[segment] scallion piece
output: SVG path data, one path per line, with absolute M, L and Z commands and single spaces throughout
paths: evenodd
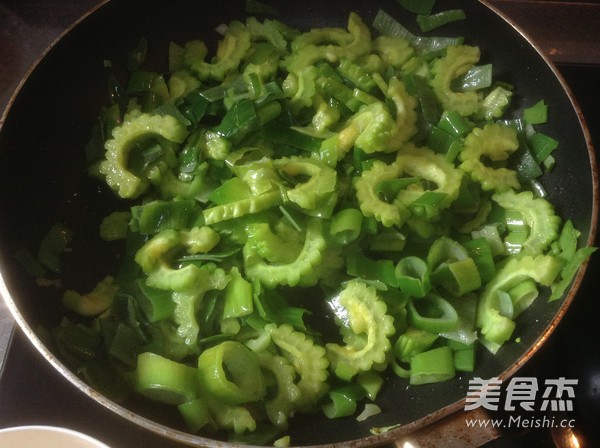
M 363 215 L 358 209 L 352 208 L 348 208 L 338 212 L 332 219 L 330 229 L 330 233 L 336 242 L 343 245 L 348 244 L 358 238 L 361 232 L 362 227 Z
M 366 395 L 370 400 L 374 401 L 379 393 L 383 385 L 384 381 L 383 377 L 379 373 L 371 371 L 367 371 L 359 374 L 356 379 L 356 383 L 364 389 Z
M 492 64 L 474 66 L 463 75 L 453 80 L 451 84 L 453 90 L 461 92 L 473 91 L 487 88 L 492 85 Z
M 464 20 L 466 16 L 463 10 L 459 9 L 452 9 L 433 14 L 417 14 L 417 22 L 422 32 L 430 31 L 452 22 L 460 20 Z
M 409 363 L 413 356 L 429 349 L 435 342 L 439 338 L 438 334 L 414 328 L 415 327 L 409 327 L 397 340 L 394 346 L 394 355 L 402 362 Z
M 455 111 L 448 111 L 450 112 L 444 113 L 438 124 L 438 127 L 454 137 L 463 137 L 471 131 L 472 127 L 466 118 Z
M 203 428 L 208 425 L 211 427 L 216 426 L 208 408 L 207 401 L 202 398 L 198 398 L 178 405 L 178 409 L 189 429 L 192 433 L 196 433 Z
M 418 329 L 433 333 L 437 333 L 451 331 L 455 330 L 458 324 L 458 315 L 456 311 L 448 301 L 436 294 L 430 294 L 422 298 L 409 301 L 408 308 L 409 321 L 411 325 Z
M 414 355 L 411 360 L 410 365 L 410 384 L 415 385 L 419 385 L 445 381 L 455 376 L 454 359 L 452 351 L 448 346 L 443 346 L 438 348 L 433 349 Z
M 553 151 L 558 147 L 558 141 L 551 137 L 541 132 L 537 132 L 530 136 L 528 140 L 529 146 L 535 159 L 537 163 L 542 163 L 546 158 L 550 156 Z
M 324 404 L 322 408 L 325 415 L 331 419 L 350 416 L 356 412 L 357 404 L 357 400 L 360 400 L 364 395 L 364 389 L 356 385 L 348 385 L 333 390 L 329 392 L 330 402 Z
M 548 107 L 543 99 L 538 102 L 529 108 L 524 109 L 523 114 L 523 118 L 526 123 L 530 125 L 545 124 L 548 120 Z
M 454 366 L 456 371 L 468 372 L 472 372 L 475 367 L 476 347 L 475 343 L 468 344 L 464 344 L 456 341 L 449 341 L 448 345 L 453 351 L 454 362 Z
M 399 289 L 405 294 L 410 297 L 422 298 L 428 293 L 431 287 L 429 269 L 425 261 L 415 256 L 409 256 L 401 259 L 396 266 L 395 271 Z
M 539 295 L 538 287 L 534 281 L 530 279 L 528 279 L 511 288 L 508 292 L 509 295 L 513 304 L 513 317 L 516 317 L 531 305 Z
M 61 273 L 61 256 L 68 247 L 73 237 L 73 231 L 63 224 L 55 222 L 43 238 L 39 247 L 37 259 L 44 267 L 54 273 Z
M 140 294 L 136 296 L 137 301 L 149 322 L 155 322 L 167 318 L 172 315 L 174 308 L 174 303 L 171 297 L 172 293 L 169 291 L 162 290 L 149 286 L 142 279 L 138 279 L 136 283 L 139 289 Z
M 482 282 L 487 283 L 493 276 L 495 272 L 495 267 L 492 250 L 489 241 L 483 237 L 475 238 L 462 244 L 467 250 L 470 256 L 474 261 L 477 266 Z
M 135 387 L 138 392 L 153 400 L 165 403 L 178 405 L 196 398 L 196 388 L 195 384 L 196 370 L 184 364 L 173 361 L 169 359 L 153 353 L 146 352 L 138 355 L 137 360 Z
M 411 12 L 417 14 L 430 14 L 432 10 L 436 0 L 396 0 L 402 7 Z
M 464 40 L 461 38 L 429 37 L 417 36 L 411 32 L 387 13 L 380 9 L 376 15 L 372 26 L 383 35 L 402 37 L 407 40 L 420 52 L 426 54 L 445 48 L 450 45 L 458 45 Z
M 223 319 L 242 317 L 252 313 L 253 309 L 253 296 L 252 285 L 242 277 L 237 268 L 233 268 L 231 271 L 231 279 L 226 286 L 223 309 Z
M 202 389 L 217 399 L 233 405 L 256 401 L 264 396 L 266 389 L 264 378 L 255 354 L 239 342 L 225 341 L 202 352 L 198 359 L 198 378 Z

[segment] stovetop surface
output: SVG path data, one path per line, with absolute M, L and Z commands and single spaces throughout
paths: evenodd
M 181 445 L 148 432 L 107 410 L 72 386 L 41 356 L 18 329 L 11 332 L 6 331 L 8 324 L 4 322 L 4 334 L 0 333 L 0 340 L 10 338 L 6 354 L 0 353 L 0 428 L 26 424 L 47 424 L 71 427 L 96 437 L 114 448 L 142 446 L 151 447 L 175 448 Z M 579 293 L 557 328 L 544 345 L 520 371 L 517 375 L 535 377 L 541 380 L 548 378 L 578 378 L 575 407 L 570 416 L 575 422 L 576 433 L 585 447 L 600 446 L 600 352 L 598 343 L 600 332 L 597 321 L 600 314 L 600 302 L 597 298 L 595 283 L 600 274 L 600 261 L 593 258 Z M 40 0 L 28 0 L 18 3 L 6 0 L 0 0 L 0 106 L 4 106 L 31 58 L 43 51 L 45 45 L 60 33 L 64 27 L 97 2 L 91 0 L 60 0 L 52 2 L 52 7 Z M 563 60 L 564 53 L 556 54 L 554 60 L 577 99 L 587 121 L 593 142 L 600 148 L 600 94 L 597 83 L 600 78 L 600 60 L 577 60 L 573 63 Z M 544 427 L 515 431 L 506 431 L 503 438 L 489 443 L 486 447 L 526 447 L 530 448 L 554 446 L 551 433 Z M 3 42 L 20 37 L 16 33 L 28 33 L 31 43 L 28 48 L 29 56 L 10 54 Z M 513 11 L 532 1 L 497 1 L 498 5 Z M 41 14 L 50 9 L 59 11 L 58 16 L 44 20 Z M 0 315 L 0 324 L 9 317 Z M 15 23 L 15 17 L 26 22 Z M 20 11 L 16 17 L 13 11 Z M 554 44 L 544 41 L 550 47 Z M 596 43 L 600 47 L 600 38 Z

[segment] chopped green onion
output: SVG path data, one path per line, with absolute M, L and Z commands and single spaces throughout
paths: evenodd
M 449 347 L 444 346 L 419 353 L 413 356 L 410 363 L 411 370 L 410 379 L 410 384 L 415 385 L 419 385 L 445 381 L 455 376 L 454 359 L 452 351 Z
M 530 125 L 545 124 L 548 120 L 548 107 L 543 99 L 534 105 L 528 108 L 524 109 L 523 114 L 523 118 L 526 123 Z
M 540 132 L 536 132 L 536 133 L 529 137 L 528 142 L 531 149 L 533 155 L 537 163 L 542 163 L 546 158 L 550 156 L 553 151 L 558 147 L 558 141 L 547 135 Z
M 397 278 L 398 288 L 405 294 L 410 297 L 422 298 L 428 293 L 431 286 L 429 275 L 429 269 L 425 261 L 415 256 L 408 256 L 401 259 L 396 266 L 395 273 Z
M 394 355 L 402 362 L 409 363 L 413 356 L 429 349 L 435 342 L 439 338 L 438 334 L 410 327 L 400 336 L 394 346 Z
M 468 345 L 460 343 L 456 343 L 455 341 L 449 341 L 448 346 L 452 348 L 453 352 L 454 362 L 455 371 L 470 372 L 474 371 L 475 365 L 476 352 L 474 343 Z
M 252 285 L 242 277 L 236 267 L 231 270 L 231 279 L 226 286 L 224 299 L 223 312 L 223 319 L 242 317 L 252 313 L 253 309 L 253 296 Z
M 430 14 L 432 10 L 436 0 L 396 0 L 402 7 L 411 12 L 417 14 Z
M 188 401 L 179 405 L 178 409 L 189 429 L 192 433 L 196 433 L 203 428 L 208 425 L 212 428 L 215 424 L 210 412 L 206 400 L 202 398 L 192 400 Z
M 356 379 L 356 383 L 364 389 L 366 395 L 370 400 L 374 401 L 379 393 L 382 387 L 384 380 L 382 376 L 378 373 L 371 371 L 366 371 L 359 374 Z
M 422 53 L 431 53 L 451 45 L 457 45 L 461 43 L 463 39 L 459 38 L 427 37 L 417 36 L 412 33 L 395 19 L 387 13 L 380 9 L 376 15 L 372 26 L 383 35 L 402 37 L 410 42 L 416 49 Z
M 453 90 L 460 92 L 474 91 L 477 90 L 484 89 L 492 85 L 492 64 L 486 64 L 484 65 L 474 66 L 463 75 L 453 80 L 451 84 Z
M 406 242 L 406 238 L 404 234 L 399 232 L 391 231 L 377 233 L 374 236 L 369 247 L 369 249 L 373 251 L 386 252 L 401 252 L 405 248 Z
M 329 397 L 331 401 L 323 405 L 322 409 L 326 416 L 331 419 L 345 417 L 352 415 L 356 412 L 357 404 L 357 400 L 360 400 L 364 395 L 364 391 L 360 386 L 354 385 L 348 385 L 333 390 L 329 392 Z
M 334 215 L 331 222 L 330 231 L 336 242 L 343 245 L 348 244 L 358 238 L 361 232 L 363 217 L 362 213 L 357 209 L 351 208 L 347 208 Z
M 408 304 L 409 320 L 412 326 L 421 330 L 433 333 L 437 333 L 455 330 L 458 323 L 458 316 L 453 306 L 446 300 L 436 294 L 429 294 L 423 298 L 411 300 Z
M 462 137 L 469 133 L 472 127 L 469 123 L 467 119 L 455 111 L 451 111 L 444 113 L 439 122 L 438 127 L 444 131 L 455 137 Z
M 198 359 L 198 376 L 202 389 L 217 399 L 229 404 L 235 405 L 260 400 L 264 395 L 266 390 L 263 375 L 255 354 L 239 342 L 225 341 L 202 352 Z
M 485 283 L 489 282 L 495 273 L 495 267 L 492 250 L 489 241 L 483 237 L 477 237 L 462 244 L 467 250 L 470 256 L 474 261 L 477 266 L 482 282 Z
M 561 297 L 573 280 L 579 268 L 598 248 L 593 247 L 584 247 L 577 250 L 571 259 L 567 261 L 567 262 L 562 269 L 560 276 L 560 280 L 553 286 L 549 301 L 553 301 L 558 299 Z
M 422 32 L 430 31 L 452 22 L 466 19 L 464 11 L 460 9 L 452 9 L 433 14 L 426 13 L 417 15 L 417 22 Z
M 37 257 L 38 261 L 47 269 L 54 273 L 61 273 L 61 256 L 67 249 L 73 237 L 73 232 L 63 224 L 59 223 L 55 223 L 45 235 L 40 244 Z
M 196 370 L 184 364 L 176 362 L 156 354 L 147 352 L 138 355 L 137 359 L 136 380 L 136 390 L 142 394 L 153 400 L 165 403 L 178 405 L 196 398 L 196 388 L 195 384 Z

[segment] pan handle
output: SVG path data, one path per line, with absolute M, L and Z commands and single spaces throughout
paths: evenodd
M 469 411 L 459 412 L 455 412 L 429 425 L 419 429 L 406 436 L 396 440 L 390 445 L 390 448 L 436 448 L 444 446 L 479 447 L 491 441 L 498 439 L 502 434 L 499 429 L 490 425 L 478 424 L 471 426 L 467 426 L 467 421 L 477 422 L 490 421 L 490 417 L 486 410 L 480 407 Z

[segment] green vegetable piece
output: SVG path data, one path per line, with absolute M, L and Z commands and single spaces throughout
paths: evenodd
M 435 0 L 398 0 L 398 2 L 402 7 L 411 12 L 417 14 L 430 14 L 435 4 Z
M 61 273 L 61 255 L 68 247 L 73 237 L 73 231 L 61 223 L 55 223 L 43 237 L 38 250 L 37 259 L 42 266 L 57 274 Z
M 470 258 L 466 248 L 450 238 L 445 236 L 437 239 L 431 246 L 428 253 L 427 261 L 432 273 L 432 283 L 437 286 L 440 286 L 453 295 L 459 297 L 467 293 L 477 289 L 481 286 L 481 277 L 477 266 L 472 258 Z
M 475 367 L 476 351 L 475 344 L 468 345 L 464 345 L 456 350 L 453 346 L 452 348 L 454 353 L 454 366 L 456 371 L 469 372 L 473 372 Z
M 417 14 L 417 22 L 422 32 L 430 31 L 455 21 L 463 20 L 467 17 L 462 9 L 452 9 L 451 10 L 447 10 L 434 14 Z
M 533 155 L 537 163 L 543 163 L 552 153 L 558 146 L 559 142 L 553 138 L 543 133 L 539 132 L 535 132 L 534 134 L 529 137 L 528 142 L 530 148 Z
M 287 428 L 289 418 L 293 416 L 299 403 L 301 402 L 301 392 L 299 388 L 295 383 L 296 371 L 294 367 L 286 358 L 264 351 L 259 354 L 259 363 L 262 369 L 270 371 L 276 379 L 275 394 L 266 400 L 265 407 L 269 419 L 274 426 L 281 429 Z
M 502 193 L 498 193 L 492 196 L 493 200 L 507 211 L 514 211 L 520 213 L 525 221 L 529 229 L 529 233 L 522 243 L 522 253 L 530 255 L 537 255 L 543 252 L 551 243 L 557 239 L 561 220 L 555 213 L 553 206 L 546 199 L 540 198 L 535 198 L 532 192 L 528 191 L 517 193 L 511 190 Z
M 212 63 L 204 61 L 209 52 L 204 42 L 196 40 L 191 41 L 186 44 L 184 48 L 184 61 L 187 67 L 202 80 L 206 80 L 211 79 L 219 81 L 223 81 L 225 77 L 235 71 L 251 46 L 251 34 L 241 22 L 233 21 L 230 24 L 223 38 L 219 43 L 217 49 L 215 62 Z
M 334 240 L 340 244 L 348 244 L 357 239 L 360 235 L 362 227 L 363 216 L 359 210 L 354 208 L 347 208 L 340 211 L 332 217 L 331 223 L 329 231 Z
M 233 267 L 230 272 L 231 278 L 226 287 L 225 292 L 223 312 L 223 319 L 242 317 L 252 313 L 253 309 L 253 296 L 252 285 L 242 277 L 237 268 Z
M 510 338 L 515 325 L 513 320 L 499 314 L 499 292 L 508 291 L 515 286 L 528 279 L 533 279 L 536 283 L 546 286 L 550 286 L 558 276 L 563 265 L 558 258 L 547 255 L 537 255 L 536 257 L 524 256 L 520 258 L 510 257 L 505 265 L 500 268 L 490 282 L 485 286 L 480 298 L 477 312 L 476 323 L 481 332 L 484 339 L 489 344 L 483 344 L 493 352 L 497 351 L 504 342 Z
M 288 200 L 295 203 L 301 208 L 310 210 L 315 209 L 322 200 L 330 196 L 336 192 L 337 180 L 337 175 L 335 170 L 327 166 L 316 160 L 297 157 L 279 159 L 274 162 L 274 166 L 285 178 L 292 179 L 308 177 L 306 181 L 297 183 L 293 188 L 287 190 L 285 194 Z
M 317 283 L 319 272 L 317 268 L 322 262 L 323 253 L 326 247 L 326 242 L 322 234 L 322 225 L 320 219 L 312 219 L 307 223 L 304 243 L 300 252 L 292 262 L 280 264 L 269 263 L 262 257 L 251 240 L 244 245 L 243 251 L 246 275 L 253 280 L 257 280 L 267 287 L 272 288 L 278 285 L 297 286 L 311 286 Z
M 437 333 L 450 332 L 456 329 L 458 325 L 458 314 L 452 305 L 440 296 L 431 292 L 423 298 L 409 301 L 408 306 L 409 324 L 417 329 L 432 333 Z
M 269 323 L 265 328 L 270 334 L 273 341 L 283 355 L 294 367 L 299 378 L 296 385 L 300 391 L 297 406 L 297 410 L 304 411 L 314 409 L 315 404 L 328 392 L 328 385 L 326 381 L 328 377 L 328 369 L 330 364 L 326 354 L 325 348 L 315 343 L 311 337 L 301 332 L 294 330 L 288 323 L 278 326 Z
M 579 269 L 597 249 L 596 247 L 588 247 L 583 247 L 577 250 L 573 256 L 568 260 L 562 269 L 560 275 L 560 280 L 556 284 L 552 285 L 552 292 L 549 298 L 549 301 L 553 301 L 559 299 L 564 293 L 572 282 Z
M 517 150 L 519 146 L 515 128 L 498 124 L 489 124 L 481 128 L 476 128 L 465 138 L 464 147 L 459 157 L 462 162 L 459 167 L 471 176 L 473 180 L 480 182 L 483 189 L 501 191 L 509 189 L 520 189 L 520 184 L 516 172 L 504 167 L 485 166 L 484 158 L 488 159 L 494 163 L 506 162 L 511 154 Z
M 431 287 L 429 267 L 425 261 L 415 256 L 406 256 L 398 262 L 395 269 L 395 273 L 398 283 L 398 287 L 403 293 L 409 297 L 413 297 L 422 298 L 428 293 Z
M 350 385 L 340 387 L 329 392 L 330 401 L 324 404 L 322 408 L 325 415 L 331 419 L 351 416 L 356 412 L 357 406 L 357 400 L 361 398 L 360 394 L 364 394 L 364 390 L 356 385 L 352 384 Z
M 136 198 L 146 191 L 149 185 L 148 179 L 139 176 L 130 171 L 128 164 L 130 155 L 138 142 L 154 139 L 163 139 L 169 142 L 182 143 L 187 135 L 187 131 L 175 117 L 168 115 L 163 116 L 157 115 L 140 114 L 132 116 L 113 130 L 112 138 L 106 141 L 105 145 L 106 149 L 105 159 L 100 164 L 99 170 L 101 174 L 105 175 L 107 184 L 123 198 Z
M 319 60 L 324 59 L 330 62 L 336 62 L 344 58 L 355 59 L 368 53 L 371 48 L 371 33 L 358 14 L 352 12 L 349 16 L 347 27 L 347 32 L 339 28 L 325 28 L 317 29 L 301 34 L 292 41 L 292 54 L 283 62 L 289 72 L 296 73 L 304 67 L 312 66 Z
M 142 246 L 135 256 L 135 260 L 148 276 L 147 284 L 160 289 L 179 291 L 187 289 L 195 282 L 197 267 L 192 264 L 179 269 L 172 268 L 176 251 L 184 251 L 189 254 L 205 253 L 210 251 L 219 241 L 219 234 L 208 226 L 203 227 L 196 227 L 189 230 L 165 230 L 160 232 Z
M 215 426 L 220 429 L 231 431 L 236 435 L 257 431 L 257 423 L 247 407 L 243 405 L 231 405 L 208 395 L 202 398 L 206 400 L 211 415 L 216 424 Z
M 377 186 L 383 182 L 390 180 L 398 179 L 402 173 L 400 166 L 395 163 L 388 165 L 381 161 L 375 161 L 368 170 L 363 171 L 361 175 L 355 182 L 356 194 L 359 203 L 360 209 L 364 216 L 369 217 L 373 217 L 380 222 L 386 227 L 390 227 L 394 225 L 399 226 L 403 224 L 410 214 L 408 210 L 403 204 L 393 203 L 389 203 L 381 199 L 377 193 Z
M 477 111 L 479 104 L 479 97 L 477 92 L 468 91 L 466 92 L 456 92 L 451 89 L 452 80 L 464 74 L 479 61 L 480 55 L 480 51 L 478 47 L 464 45 L 456 46 L 454 45 L 447 47 L 445 56 L 434 61 L 432 67 L 433 78 L 430 83 L 435 93 L 445 110 L 457 112 L 464 116 L 469 116 Z
M 368 154 L 390 150 L 388 146 L 390 135 L 395 126 L 392 116 L 382 102 L 376 102 L 375 103 L 364 106 L 351 119 L 350 126 L 354 129 L 355 137 L 354 144 L 363 151 Z
M 135 385 L 136 390 L 143 395 L 155 401 L 171 404 L 178 405 L 196 398 L 196 389 L 195 384 L 196 370 L 184 364 L 176 362 L 153 353 L 146 352 L 138 355 L 136 372 Z
M 479 110 L 476 115 L 483 117 L 484 120 L 491 121 L 499 118 L 503 115 L 510 105 L 513 94 L 511 90 L 501 85 L 496 87 L 481 101 Z
M 246 199 L 244 199 L 208 208 L 203 211 L 204 220 L 207 225 L 210 225 L 251 214 L 254 214 L 263 211 L 282 203 L 281 193 L 278 191 L 272 191 Z
M 439 209 L 448 208 L 459 195 L 462 178 L 462 173 L 454 168 L 452 164 L 446 161 L 442 155 L 436 154 L 428 148 L 418 148 L 411 145 L 406 145 L 398 154 L 395 162 L 404 174 L 414 177 L 420 178 L 433 183 L 437 188 L 428 191 L 434 193 L 439 193 L 444 195 L 438 203 Z M 423 195 L 423 190 L 418 188 L 406 188 L 399 192 L 398 199 L 401 203 L 408 207 Z
M 523 110 L 523 118 L 526 123 L 530 125 L 534 125 L 543 124 L 548 121 L 548 107 L 544 100 L 541 100 L 534 105 L 527 108 Z
M 395 330 L 392 317 L 386 314 L 387 306 L 377 294 L 375 289 L 358 280 L 351 280 L 333 300 L 335 307 L 344 309 L 347 314 L 339 329 L 344 338 L 345 345 L 330 343 L 326 344 L 327 354 L 334 369 L 339 365 L 347 365 L 355 371 L 368 371 L 375 365 L 385 365 L 387 361 L 387 355 L 391 348 L 390 336 L 394 334 Z
M 363 372 L 357 375 L 356 383 L 363 388 L 366 395 L 370 400 L 374 401 L 381 390 L 384 382 L 384 380 L 381 374 L 371 371 Z
M 124 239 L 126 238 L 129 226 L 129 222 L 131 218 L 131 213 L 127 211 L 122 212 L 114 212 L 103 219 L 100 228 L 99 233 L 102 239 L 106 241 L 112 241 Z
M 66 290 L 63 296 L 63 304 L 66 308 L 83 316 L 96 316 L 104 312 L 109 309 L 116 293 L 119 289 L 112 276 L 107 276 L 95 286 L 91 292 L 85 294 L 81 294 L 73 290 Z
M 412 327 L 408 327 L 406 331 L 399 337 L 394 346 L 394 354 L 401 362 L 410 363 L 410 361 L 414 355 L 428 350 L 435 342 L 439 338 L 438 334 L 419 329 Z
M 163 200 L 154 200 L 146 202 L 141 205 L 136 205 L 131 208 L 131 220 L 129 224 L 130 228 L 133 232 L 138 232 L 143 235 L 153 235 L 165 230 L 184 230 L 193 227 L 197 224 L 201 223 L 202 217 L 201 212 L 195 200 L 182 198 L 167 201 Z
M 194 351 L 200 330 L 200 321 L 198 317 L 198 311 L 202 305 L 205 294 L 209 291 L 214 290 L 223 291 L 230 280 L 230 276 L 222 269 L 217 267 L 213 264 L 206 264 L 199 267 L 194 265 L 190 265 L 175 272 L 185 271 L 185 281 L 188 282 L 186 289 L 174 290 L 172 295 L 172 299 L 175 304 L 173 315 L 173 319 L 177 326 L 177 334 L 183 340 L 185 345 Z
M 446 346 L 440 347 L 416 354 L 411 358 L 410 367 L 410 385 L 420 385 L 441 382 L 451 379 L 455 376 L 454 362 L 452 350 Z
M 198 380 L 202 390 L 227 404 L 234 405 L 259 401 L 263 398 L 266 388 L 264 377 L 260 367 L 257 355 L 242 344 L 234 341 L 226 341 L 202 351 L 198 359 Z
M 417 104 L 417 100 L 412 96 L 408 94 L 404 83 L 395 77 L 389 80 L 386 96 L 391 99 L 395 106 L 396 125 L 391 133 L 389 141 L 387 145 L 387 150 L 397 150 L 401 148 L 403 144 L 416 134 L 418 130 L 416 125 L 418 116 L 416 112 Z
M 202 398 L 197 398 L 178 405 L 178 410 L 185 421 L 188 428 L 192 433 L 196 433 L 206 426 L 208 425 L 211 429 L 216 429 L 216 424 L 210 413 L 209 407 L 206 400 Z
M 391 66 L 397 69 L 401 68 L 414 54 L 414 50 L 410 45 L 410 41 L 398 36 L 390 36 L 382 35 L 373 40 L 373 49 L 387 65 Z

